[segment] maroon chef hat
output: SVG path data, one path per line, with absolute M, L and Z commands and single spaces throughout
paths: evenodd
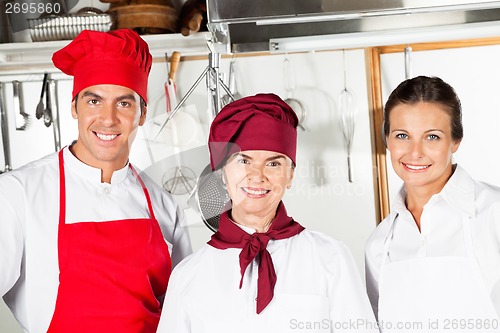
M 147 102 L 147 91 L 148 77 L 152 62 L 152 58 L 147 44 L 135 31 L 128 29 L 120 29 L 108 32 L 101 32 L 89 30 L 84 30 L 68 45 L 53 54 L 52 60 L 55 66 L 63 72 L 74 77 L 72 99 L 82 90 L 90 86 L 101 84 L 111 84 L 123 86 L 131 89 L 138 93 Z
M 217 115 L 211 125 L 209 136 L 209 143 L 210 157 L 212 170 L 222 167 L 225 160 L 232 154 L 236 152 L 250 150 L 264 150 L 278 152 L 288 156 L 295 164 L 298 119 L 291 107 L 275 94 L 258 94 L 254 96 L 242 98 L 225 106 Z

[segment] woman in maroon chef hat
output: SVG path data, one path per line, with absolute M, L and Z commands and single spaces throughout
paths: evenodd
M 212 123 L 209 136 L 209 146 L 212 170 L 221 169 L 222 178 L 231 199 L 231 209 L 221 215 L 218 230 L 204 247 L 178 265 L 172 274 L 158 332 L 195 333 L 232 332 L 293 332 L 316 324 L 315 332 L 378 332 L 370 306 L 358 270 L 348 249 L 344 244 L 325 235 L 308 230 L 288 216 L 282 198 L 292 183 L 296 161 L 296 149 L 298 120 L 292 109 L 275 94 L 260 94 L 235 101 L 222 109 Z

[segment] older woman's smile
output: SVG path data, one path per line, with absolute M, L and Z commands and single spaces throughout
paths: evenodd
M 261 198 L 265 196 L 266 194 L 270 192 L 270 190 L 268 190 L 261 188 L 246 187 L 242 187 L 242 189 L 247 195 L 247 197 L 254 198 Z

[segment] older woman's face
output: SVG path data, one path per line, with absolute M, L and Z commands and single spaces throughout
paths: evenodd
M 441 104 L 420 102 L 415 104 L 402 104 L 395 106 L 390 115 L 390 131 L 387 137 L 387 145 L 390 152 L 392 165 L 395 171 L 404 182 L 406 187 L 425 186 L 435 193 L 439 192 L 444 186 L 452 173 L 452 154 L 458 149 L 460 142 L 452 138 L 451 120 L 449 115 L 442 108 Z
M 247 214 L 260 214 L 270 210 L 275 210 L 285 194 L 286 189 L 291 186 L 293 175 L 292 161 L 285 155 L 271 151 L 257 150 L 252 151 L 244 151 L 239 153 L 233 154 L 226 164 L 223 170 L 223 175 L 229 195 L 232 201 L 233 209 L 241 209 Z

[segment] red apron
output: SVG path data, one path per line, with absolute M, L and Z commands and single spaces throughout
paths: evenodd
M 168 248 L 154 215 L 149 194 L 142 180 L 130 164 L 130 167 L 143 189 L 150 213 L 150 218 L 144 218 L 98 222 L 65 223 L 66 197 L 63 152 L 59 152 L 60 186 L 60 212 L 58 236 L 59 278 L 59 285 L 55 309 L 48 332 L 52 333 L 105 332 L 135 333 L 142 332 L 155 332 L 160 318 L 160 298 L 165 294 L 171 270 L 171 261 Z

